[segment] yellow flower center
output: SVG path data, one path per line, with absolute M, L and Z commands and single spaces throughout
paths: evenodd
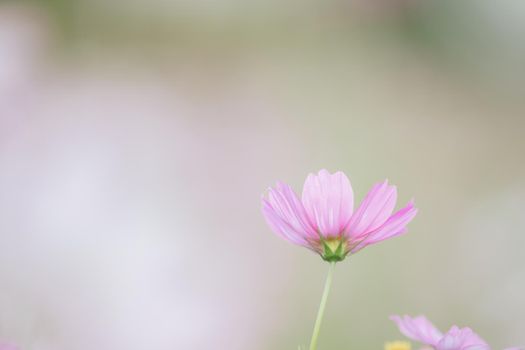
M 324 260 L 331 262 L 336 262 L 344 260 L 344 259 L 348 253 L 347 248 L 347 240 L 343 237 L 338 238 L 321 239 L 322 248 L 322 252 L 321 255 Z
M 409 342 L 403 341 L 395 341 L 393 342 L 389 342 L 385 343 L 384 348 L 384 350 L 411 350 L 411 345 Z

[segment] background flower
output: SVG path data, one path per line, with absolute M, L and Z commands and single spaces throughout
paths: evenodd
M 446 333 L 442 333 L 429 321 L 424 316 L 420 316 L 413 318 L 406 315 L 402 317 L 398 316 L 391 316 L 391 318 L 397 325 L 402 333 L 409 338 L 437 350 L 490 350 L 489 345 L 478 335 L 468 327 L 460 328 L 454 325 Z M 506 350 L 519 349 L 517 348 L 510 348 Z

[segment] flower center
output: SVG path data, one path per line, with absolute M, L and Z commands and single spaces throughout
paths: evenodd
M 393 342 L 389 342 L 385 343 L 384 348 L 384 350 L 411 350 L 411 345 L 409 342 L 401 341 L 395 341 Z
M 324 260 L 330 262 L 338 262 L 344 260 L 347 254 L 347 240 L 342 237 L 338 238 L 334 238 L 324 239 L 321 241 L 322 247 L 322 253 L 321 255 Z

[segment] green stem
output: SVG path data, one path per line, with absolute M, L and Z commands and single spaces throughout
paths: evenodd
M 311 339 L 309 350 L 316 350 L 317 348 L 318 337 L 325 309 L 332 282 L 334 269 L 335 269 L 335 262 L 330 262 L 330 265 L 323 292 L 318 312 L 314 327 L 313 333 Z

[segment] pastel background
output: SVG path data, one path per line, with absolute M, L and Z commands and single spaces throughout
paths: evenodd
M 453 324 L 471 326 L 495 348 L 525 344 L 525 158 L 525 2 L 518 0 L 275 1 L 205 0 L 57 0 L 25 1 L 0 2 L 0 339 L 28 350 L 160 350 L 189 349 L 242 350 L 293 349 L 308 342 L 328 266 L 317 255 L 282 241 L 267 227 L 260 212 L 260 195 L 278 179 L 290 183 L 299 191 L 307 174 L 321 168 L 344 171 L 350 177 L 358 201 L 374 183 L 386 178 L 398 186 L 400 206 L 414 196 L 420 211 L 406 235 L 368 248 L 338 265 L 319 343 L 320 350 L 382 349 L 384 341 L 403 338 L 388 317 L 391 313 L 425 314 L 444 330 Z

